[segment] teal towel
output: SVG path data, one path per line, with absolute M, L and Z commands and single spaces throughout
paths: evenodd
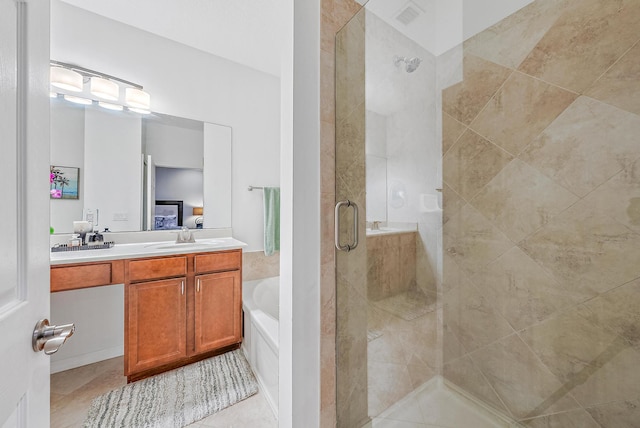
M 264 187 L 263 191 L 264 209 L 264 249 L 265 255 L 269 256 L 280 250 L 280 187 Z

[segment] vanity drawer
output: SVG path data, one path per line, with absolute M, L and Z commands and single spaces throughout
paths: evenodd
M 102 263 L 87 264 L 68 266 L 52 266 L 50 272 L 50 286 L 51 292 L 55 292 L 85 288 L 115 284 L 124 282 L 123 261 L 114 261 Z
M 240 250 L 221 252 L 205 254 L 195 254 L 194 269 L 196 274 L 211 272 L 216 272 L 236 270 L 240 269 L 242 260 L 242 253 Z
M 132 260 L 128 261 L 128 278 L 129 282 L 141 281 L 180 276 L 185 276 L 187 272 L 187 256 L 175 257 L 159 258 L 139 260 Z

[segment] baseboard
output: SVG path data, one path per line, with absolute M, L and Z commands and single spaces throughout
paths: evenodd
M 50 370 L 51 374 L 60 372 L 112 358 L 122 356 L 124 353 L 124 346 L 116 346 L 118 347 L 109 348 L 60 360 L 51 363 Z

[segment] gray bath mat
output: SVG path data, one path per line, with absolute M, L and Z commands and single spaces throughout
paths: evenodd
M 373 304 L 378 308 L 408 321 L 418 318 L 434 310 L 435 306 L 435 299 L 429 297 L 421 291 L 408 291 L 380 300 Z
M 241 351 L 237 350 L 127 385 L 98 397 L 93 401 L 84 425 L 85 428 L 147 427 L 152 428 L 183 427 L 208 416 L 257 393 L 258 385 L 252 372 Z

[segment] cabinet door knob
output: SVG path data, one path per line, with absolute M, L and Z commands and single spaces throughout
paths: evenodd
M 181 283 L 181 294 L 184 295 L 184 280 L 182 280 Z
M 200 292 L 200 279 L 197 279 L 197 290 L 195 291 Z

